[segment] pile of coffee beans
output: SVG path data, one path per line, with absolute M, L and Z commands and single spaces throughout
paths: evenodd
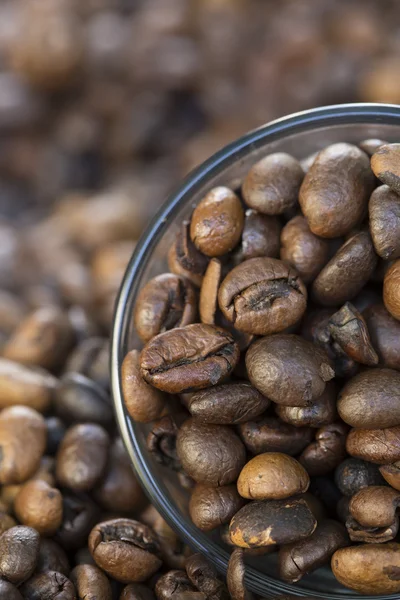
M 269 154 L 251 167 L 238 190 L 220 186 L 210 190 L 179 229 L 168 256 L 169 271 L 146 282 L 137 299 L 132 320 L 144 348 L 128 352 L 122 366 L 123 390 L 127 411 L 135 421 L 152 424 L 147 444 L 155 459 L 178 472 L 182 485 L 190 489 L 189 513 L 195 525 L 203 531 L 217 530 L 232 550 L 227 583 L 233 599 L 247 598 L 243 583 L 245 555 L 278 552 L 279 578 L 292 584 L 324 565 L 330 565 L 337 581 L 362 594 L 400 593 L 399 509 L 400 505 L 400 155 L 400 145 L 370 138 L 359 145 L 337 142 L 301 162 L 286 153 Z

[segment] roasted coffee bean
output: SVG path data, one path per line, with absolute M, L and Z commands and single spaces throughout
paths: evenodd
M 46 427 L 44 418 L 34 409 L 23 406 L 12 406 L 3 410 L 0 414 L 0 452 L 1 456 L 0 467 L 0 484 L 12 484 L 24 482 L 37 471 L 46 445 Z
M 233 383 L 223 384 L 194 393 L 191 397 L 188 404 L 188 408 L 193 417 L 197 420 L 205 423 L 220 424 L 236 424 L 246 422 L 258 416 L 268 408 L 270 401 L 247 382 L 231 382 Z
M 369 138 L 359 143 L 359 147 L 370 156 L 372 156 L 379 148 L 387 143 L 386 141 L 376 138 Z
M 382 465 L 387 465 L 400 460 L 400 426 L 383 429 L 353 429 L 349 432 L 346 443 L 347 453 L 354 457 L 374 463 Z
M 90 498 L 84 494 L 73 494 L 70 492 L 63 492 L 63 521 L 54 539 L 66 550 L 75 550 L 85 545 L 89 533 L 95 524 L 99 516 L 99 510 L 95 503 Z
M 140 513 L 140 521 L 151 527 L 156 534 L 160 544 L 160 553 L 165 565 L 173 569 L 180 569 L 184 568 L 186 557 L 188 556 L 189 550 L 178 536 L 176 532 L 172 529 L 156 510 L 153 505 L 149 505 L 146 509 Z
M 19 521 L 24 525 L 34 528 L 41 536 L 52 536 L 60 526 L 62 522 L 62 496 L 58 489 L 52 487 L 42 480 L 31 480 L 23 485 L 16 498 L 14 504 L 14 511 Z
M 317 156 L 305 177 L 300 190 L 299 198 L 301 209 L 309 224 L 311 231 L 318 236 L 329 238 L 335 238 L 346 234 L 361 221 L 366 211 L 368 200 L 374 185 L 374 179 L 370 169 L 368 156 L 361 150 L 353 145 L 345 143 L 337 143 L 326 147 Z
M 377 264 L 377 257 L 374 250 L 370 234 L 366 230 L 355 234 L 346 241 L 320 272 L 312 284 L 312 295 L 317 302 L 325 306 L 338 306 L 355 297 L 370 278 Z
M 263 338 L 252 344 L 246 354 L 246 365 L 250 381 L 261 393 L 278 404 L 293 406 L 306 406 L 312 404 L 324 391 L 326 383 L 334 377 L 334 372 L 331 367 L 324 351 L 299 336 L 292 334 L 280 334 Z
M 371 235 L 376 253 L 385 260 L 392 260 L 400 257 L 400 197 L 386 185 L 382 185 L 374 190 L 369 201 L 369 219 Z
M 336 387 L 332 382 L 328 382 L 325 390 L 315 403 L 305 407 L 301 407 L 278 405 L 276 407 L 276 413 L 283 421 L 297 427 L 320 427 L 331 424 L 337 419 L 336 398 Z
M 396 463 L 386 465 L 379 467 L 379 471 L 386 482 L 392 487 L 397 490 L 400 490 L 400 462 L 394 462 Z M 379 485 L 376 482 L 375 485 Z
M 150 528 L 136 521 L 127 519 L 115 519 L 97 524 L 91 532 L 89 538 L 89 548 L 98 566 L 113 578 L 123 583 L 140 582 L 145 581 L 161 567 L 162 563 L 159 557 L 160 548 L 158 540 Z
M 153 424 L 151 430 L 148 435 L 146 441 L 147 448 L 153 457 L 157 462 L 173 469 L 174 470 L 181 470 L 181 463 L 178 457 L 176 444 L 178 429 L 175 423 L 171 417 L 168 415 Z
M 230 375 L 239 360 L 239 350 L 231 335 L 220 328 L 204 324 L 194 324 L 166 332 L 155 337 L 144 347 L 140 356 L 140 371 L 146 382 L 163 391 L 171 393 L 180 393 L 205 388 L 219 383 Z
M 56 475 L 58 480 L 61 485 L 76 491 L 90 491 L 97 484 L 104 473 L 108 457 L 110 440 L 108 435 L 103 428 L 95 424 L 88 423 L 73 426 L 69 429 L 60 445 L 57 455 Z
M 122 386 L 125 405 L 130 416 L 137 422 L 149 422 L 160 417 L 165 407 L 165 396 L 158 390 L 146 383 L 140 373 L 139 358 L 139 352 L 136 350 L 132 350 L 126 355 L 122 365 Z
M 383 304 L 372 304 L 365 309 L 363 313 L 368 329 L 371 338 L 372 344 L 378 355 L 380 364 L 385 367 L 400 370 L 400 324 L 386 309 Z
M 21 591 L 25 600 L 35 600 L 38 598 L 42 598 L 52 600 L 77 600 L 75 589 L 71 581 L 64 574 L 54 571 L 48 571 L 43 573 L 38 573 L 31 578 L 21 587 Z
M 177 453 L 184 469 L 196 482 L 218 486 L 226 485 L 235 481 L 245 463 L 246 457 L 245 447 L 238 436 L 228 426 L 204 424 L 200 423 L 193 419 L 188 419 L 180 428 L 177 439 Z
M 56 571 L 61 573 L 68 577 L 70 572 L 70 566 L 68 558 L 65 552 L 61 547 L 61 546 L 51 539 L 41 538 L 40 543 L 38 560 L 36 567 L 36 572 Z
M 191 239 L 197 249 L 207 256 L 212 257 L 216 257 L 221 256 L 229 252 L 236 246 L 240 239 L 242 233 L 244 222 L 244 212 L 239 198 L 233 191 L 226 187 L 221 186 L 212 189 L 207 194 L 199 203 L 193 212 L 190 225 L 190 233 Z
M 235 548 L 231 554 L 228 565 L 227 574 L 227 586 L 232 600 L 253 600 L 253 595 L 246 589 L 244 581 L 245 572 L 244 557 L 244 550 L 241 548 Z
M 279 551 L 279 556 L 278 560 L 280 577 L 285 581 L 292 583 L 298 582 L 303 576 L 328 563 L 336 550 L 349 545 L 349 540 L 345 528 L 338 522 L 331 520 L 327 520 L 320 523 L 310 537 L 281 547 Z
M 14 585 L 7 581 L 0 579 L 0 598 L 3 600 L 23 600 L 23 597 L 19 591 Z
M 243 227 L 242 238 L 238 254 L 241 261 L 258 257 L 270 257 L 279 258 L 281 223 L 277 217 L 259 213 L 251 209 L 247 209 L 245 214 L 244 229 Z
M 400 320 L 400 284 L 399 286 L 400 278 L 400 260 L 395 260 L 391 265 L 386 272 L 384 279 L 383 290 L 383 300 L 386 308 L 395 319 Z
M 307 301 L 307 291 L 297 272 L 278 259 L 266 257 L 248 259 L 232 269 L 221 283 L 218 295 L 219 307 L 226 318 L 240 331 L 258 335 L 266 335 L 282 331 L 298 322 L 305 312 Z
M 366 527 L 359 524 L 353 517 L 349 516 L 346 521 L 346 527 L 349 537 L 352 542 L 365 543 L 378 543 L 380 544 L 389 542 L 395 539 L 399 530 L 399 520 L 397 516 L 390 526 L 380 528 L 378 527 Z
M 6 531 L 11 528 L 17 525 L 17 524 L 14 518 L 6 512 L 0 511 L 0 536 Z M 4 508 L 6 507 L 1 507 Z
M 289 154 L 281 152 L 268 155 L 255 164 L 249 171 L 242 184 L 242 193 L 247 205 L 256 210 L 262 213 L 270 215 L 277 215 L 289 210 L 295 206 L 297 202 L 299 190 L 304 177 L 304 173 L 299 162 Z
M 150 588 L 145 585 L 141 584 L 128 584 L 123 590 L 118 600 L 155 600 L 155 596 L 153 592 Z
M 55 410 L 58 416 L 66 423 L 96 423 L 105 427 L 110 426 L 113 416 L 111 403 L 107 394 L 102 387 L 83 375 L 73 372 L 69 372 L 62 377 L 56 391 L 54 405 Z
M 330 472 L 337 467 L 346 456 L 346 439 L 348 428 L 346 425 L 340 422 L 336 422 L 321 428 L 317 431 L 315 439 L 302 453 L 299 458 L 299 462 L 303 465 L 310 476 L 323 475 Z
M 199 300 L 199 313 L 201 322 L 207 324 L 214 325 L 216 320 L 216 314 L 218 307 L 218 291 L 222 278 L 222 262 L 216 258 L 212 258 L 208 264 L 201 286 Z
M 364 527 L 387 527 L 394 523 L 397 509 L 400 505 L 400 493 L 387 486 L 370 486 L 359 491 L 350 499 L 349 509 L 352 517 Z
M 345 354 L 357 362 L 366 365 L 373 366 L 377 364 L 379 360 L 377 354 L 372 346 L 369 334 L 365 320 L 356 308 L 351 303 L 347 302 L 343 307 L 329 318 L 328 325 L 328 329 L 331 336 L 335 343 L 338 344 Z
M 335 482 L 340 491 L 346 496 L 352 496 L 362 489 L 371 486 L 378 486 L 384 484 L 384 480 L 381 474 L 380 474 L 378 466 L 372 464 L 365 461 L 353 458 L 347 458 L 336 468 L 335 475 Z
M 15 405 L 24 405 L 43 413 L 49 408 L 57 382 L 55 378 L 44 370 L 35 369 L 4 358 L 0 358 L 0 409 Z
M 107 338 L 95 337 L 88 337 L 80 342 L 70 354 L 65 365 L 65 373 L 72 372 L 79 373 L 87 377 L 98 384 L 105 389 L 109 389 L 109 341 Z
M 40 538 L 38 532 L 29 527 L 21 526 L 17 526 L 9 529 L 0 536 L 0 576 L 14 584 L 19 585 L 28 579 L 35 569 L 38 560 L 39 552 Z
M 186 560 L 185 567 L 187 575 L 192 584 L 196 589 L 205 594 L 206 598 L 210 600 L 229 600 L 229 595 L 225 585 L 218 577 L 217 573 L 208 561 L 199 553 L 193 554 Z
M 252 501 L 237 512 L 230 524 L 230 534 L 232 542 L 237 546 L 244 548 L 264 547 L 277 544 L 282 545 L 303 539 L 311 535 L 317 526 L 317 522 L 306 502 L 300 498 L 279 500 L 261 501 Z
M 387 544 L 366 544 L 340 549 L 332 557 L 331 566 L 334 574 L 338 581 L 347 587 L 362 594 L 370 594 L 375 595 L 396 593 L 400 592 L 400 581 L 398 575 L 400 568 L 400 544 L 389 543 Z
M 260 454 L 264 452 L 281 452 L 293 456 L 298 454 L 312 441 L 314 433 L 312 429 L 308 427 L 295 427 L 286 423 L 275 417 L 270 416 L 254 421 L 249 421 L 240 425 L 238 430 L 242 440 L 249 451 L 254 454 Z
M 66 427 L 62 420 L 58 417 L 54 416 L 49 416 L 51 417 L 46 418 L 47 437 L 46 454 L 55 455 L 58 449 L 60 443 L 64 436 L 66 431 Z
M 98 567 L 91 565 L 77 565 L 72 571 L 70 575 L 70 579 L 76 590 L 78 600 L 112 600 L 112 592 L 110 583 L 107 577 Z
M 241 496 L 248 499 L 263 500 L 276 500 L 289 497 L 306 492 L 309 486 L 310 480 L 307 473 L 297 460 L 285 454 L 269 452 L 257 456 L 251 459 L 243 468 L 238 478 L 237 485 L 238 491 Z
M 155 589 L 157 600 L 169 600 L 174 597 L 175 594 L 180 594 L 183 592 L 193 592 L 196 590 L 183 570 L 171 570 L 160 577 L 157 581 Z
M 315 278 L 328 261 L 329 257 L 329 243 L 325 240 L 316 236 L 310 229 L 306 219 L 302 215 L 297 215 L 286 224 L 281 233 L 281 241 L 280 258 L 291 265 L 298 273 L 304 283 L 309 283 Z
M 234 515 L 245 503 L 244 499 L 239 495 L 236 485 L 233 484 L 217 487 L 198 484 L 194 489 L 191 496 L 189 504 L 189 510 L 190 516 L 194 524 L 200 529 L 204 531 L 209 531 L 219 526 L 229 522 Z
M 379 179 L 397 193 L 400 193 L 400 173 L 398 165 L 400 153 L 400 144 L 385 144 L 378 148 L 371 158 L 371 166 L 372 170 L 378 179 Z
M 375 369 L 365 371 L 357 375 L 346 384 L 340 393 L 337 406 L 340 417 L 351 426 L 365 429 L 393 427 L 400 424 L 400 373 L 390 369 Z
M 175 241 L 171 247 L 168 254 L 168 266 L 170 271 L 175 274 L 184 276 L 192 282 L 195 286 L 200 287 L 208 262 L 207 257 L 197 250 L 190 237 L 190 223 L 184 220 L 176 236 Z

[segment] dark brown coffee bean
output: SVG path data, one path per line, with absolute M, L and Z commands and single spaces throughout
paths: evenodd
M 383 292 L 383 299 L 385 307 L 395 319 L 400 320 L 400 259 L 392 263 L 386 272 L 384 279 Z
M 31 480 L 24 484 L 21 488 L 14 502 L 14 510 L 18 519 L 22 524 L 36 529 L 41 536 L 50 536 L 54 534 L 60 526 L 62 521 L 62 496 L 58 489 L 52 487 L 42 480 Z
M 61 573 L 53 571 L 46 571 L 48 572 L 36 574 L 22 586 L 21 591 L 25 600 L 35 600 L 38 598 L 46 600 L 77 600 L 75 589 L 71 581 L 66 576 Z
M 197 482 L 218 486 L 226 485 L 235 481 L 245 463 L 246 457 L 245 448 L 240 439 L 229 426 L 203 424 L 197 422 L 193 419 L 188 419 L 180 428 L 177 439 L 177 452 L 184 470 Z
M 195 588 L 191 583 L 185 572 L 181 570 L 171 570 L 160 577 L 157 581 L 155 589 L 157 600 L 169 600 L 174 597 L 175 594 L 180 594 L 183 592 L 194 592 Z
M 328 563 L 336 550 L 349 545 L 349 540 L 345 528 L 338 522 L 331 520 L 327 520 L 320 523 L 314 532 L 309 538 L 281 547 L 279 551 L 279 574 L 282 579 L 290 583 L 298 582 L 302 577 L 311 572 Z
M 283 500 L 257 501 L 251 502 L 239 510 L 233 518 L 230 525 L 230 534 L 232 542 L 237 546 L 244 548 L 264 547 L 277 544 L 281 545 L 290 543 L 310 536 L 316 528 L 317 522 L 305 501 L 301 499 L 285 499 Z
M 346 496 L 352 496 L 362 489 L 371 486 L 384 485 L 384 480 L 377 466 L 359 459 L 347 458 L 336 468 L 335 475 L 335 482 L 340 491 Z
M 345 143 L 337 143 L 326 147 L 319 153 L 306 175 L 300 190 L 299 199 L 303 214 L 306 218 L 313 233 L 322 237 L 333 238 L 344 235 L 360 222 L 366 210 L 368 200 L 374 185 L 374 178 L 370 168 L 368 156 L 361 150 L 353 145 Z
M 142 489 L 133 471 L 130 459 L 123 446 L 122 440 L 118 438 L 113 443 L 110 449 L 109 457 L 105 472 L 100 482 L 94 492 L 94 498 L 104 510 L 115 511 L 119 513 L 130 513 L 136 511 L 144 505 L 145 499 Z
M 298 215 L 289 221 L 282 230 L 281 239 L 280 258 L 291 265 L 298 273 L 304 283 L 308 283 L 315 278 L 327 262 L 329 258 L 329 246 L 328 242 L 312 233 L 304 216 Z
M 51 416 L 46 419 L 47 437 L 46 454 L 51 455 L 55 455 L 62 440 L 64 436 L 66 431 L 66 427 L 63 422 L 59 417 Z
M 221 256 L 229 252 L 236 246 L 240 239 L 242 233 L 244 222 L 244 212 L 239 198 L 233 191 L 226 187 L 221 186 L 212 189 L 207 194 L 199 203 L 195 209 L 191 218 L 190 231 L 191 239 L 197 249 L 207 256 L 212 257 L 216 257 Z
M 165 396 L 158 390 L 146 383 L 140 373 L 139 354 L 138 350 L 132 350 L 125 356 L 121 370 L 123 395 L 126 408 L 130 416 L 137 422 L 149 422 L 160 417 L 165 407 Z
M 392 487 L 397 490 L 400 490 L 400 462 L 394 462 L 396 463 L 386 465 L 379 467 L 380 473 L 386 482 Z M 376 482 L 375 485 L 379 485 Z
M 61 485 L 76 491 L 90 491 L 98 483 L 104 472 L 107 462 L 110 442 L 109 437 L 103 428 L 98 425 L 89 423 L 72 426 L 67 432 L 59 448 L 57 455 L 56 475 L 58 480 Z
M 250 381 L 261 393 L 278 404 L 293 406 L 306 406 L 312 404 L 324 391 L 326 383 L 335 376 L 324 351 L 313 344 L 294 334 L 280 334 L 263 338 L 252 344 L 246 354 L 246 365 Z
M 110 380 L 109 371 L 109 341 L 107 338 L 95 337 L 89 337 L 81 341 L 70 354 L 65 365 L 65 372 L 75 372 L 85 376 L 97 383 L 104 389 L 108 389 Z
M 400 370 L 400 324 L 386 309 L 382 303 L 369 305 L 363 313 L 366 322 L 373 346 L 379 357 L 379 362 L 382 366 Z
M 371 158 L 371 167 L 375 175 L 385 184 L 397 193 L 400 193 L 400 172 L 399 168 L 400 144 L 385 144 L 378 148 Z
M 297 202 L 299 190 L 304 177 L 304 173 L 299 162 L 289 154 L 281 152 L 277 152 L 266 156 L 258 162 L 251 168 L 243 182 L 242 187 L 243 196 L 247 205 L 256 210 L 262 213 L 270 215 L 278 215 L 294 207 Z
M 370 156 L 372 156 L 379 148 L 387 143 L 386 141 L 376 138 L 369 138 L 360 142 L 359 147 Z
M 42 413 L 46 411 L 50 406 L 57 381 L 53 376 L 43 370 L 34 369 L 4 358 L 0 358 L 0 409 L 15 405 L 24 405 L 34 409 Z
M 351 516 L 361 525 L 365 527 L 388 527 L 394 523 L 396 516 L 396 512 L 400 504 L 400 492 L 387 486 L 371 486 L 359 490 L 350 500 L 349 508 Z
M 39 554 L 40 538 L 38 532 L 29 527 L 21 526 L 17 526 L 9 529 L 0 536 L 0 576 L 14 584 L 19 585 L 28 579 L 35 569 Z
M 279 405 L 276 406 L 276 413 L 283 421 L 297 427 L 321 427 L 334 422 L 338 418 L 336 407 L 336 388 L 333 382 L 328 382 L 325 390 L 315 403 L 305 407 L 295 407 Z
M 400 581 L 398 575 L 400 568 L 400 544 L 390 543 L 384 545 L 376 544 L 366 544 L 340 549 L 333 555 L 331 563 L 332 571 L 337 580 L 345 586 L 362 594 L 370 594 L 375 595 L 396 593 L 400 592 Z
M 236 424 L 246 422 L 258 416 L 268 408 L 270 401 L 248 383 L 246 382 L 235 382 L 224 384 L 196 392 L 191 397 L 188 404 L 188 408 L 193 417 L 202 422 L 216 424 Z
M 244 557 L 244 550 L 241 548 L 235 548 L 231 554 L 228 565 L 227 574 L 227 586 L 232 600 L 253 600 L 253 595 L 246 589 L 244 581 L 245 572 Z
M 301 494 L 307 491 L 310 481 L 308 474 L 296 459 L 282 453 L 269 452 L 257 456 L 251 459 L 243 468 L 239 475 L 237 483 L 237 488 L 240 495 L 246 499 L 265 500 L 276 500 L 290 497 L 297 494 Z
M 0 579 L 0 596 L 1 600 L 23 600 L 23 596 L 21 594 L 15 586 L 9 582 L 2 579 Z
M 150 588 L 143 584 L 128 584 L 123 590 L 118 600 L 155 600 L 155 596 L 153 592 Z
M 377 259 L 369 232 L 361 231 L 347 240 L 322 270 L 312 284 L 312 294 L 317 302 L 325 306 L 338 306 L 355 297 L 370 278 L 377 263 Z
M 347 302 L 342 308 L 331 316 L 328 321 L 328 330 L 334 342 L 352 359 L 359 363 L 371 366 L 376 365 L 379 361 L 378 356 L 372 345 L 365 320 L 359 312 L 351 303 Z
M 260 454 L 264 452 L 282 452 L 291 456 L 299 454 L 312 440 L 314 434 L 312 429 L 308 427 L 295 427 L 285 423 L 278 418 L 269 416 L 255 421 L 249 421 L 240 425 L 238 429 L 243 442 L 248 450 L 254 454 Z
M 375 190 L 372 194 L 369 203 L 369 221 L 371 234 L 376 253 L 385 260 L 391 260 L 400 257 L 400 197 L 386 185 L 382 185 Z
M 162 563 L 159 557 L 160 548 L 158 540 L 150 528 L 136 521 L 127 519 L 115 519 L 97 524 L 91 532 L 89 538 L 89 548 L 98 566 L 115 579 L 123 583 L 140 582 L 145 581 L 159 569 Z
M 200 287 L 208 262 L 207 257 L 197 250 L 190 238 L 190 225 L 188 221 L 184 221 L 181 226 L 176 236 L 175 241 L 171 247 L 168 254 L 168 266 L 170 271 L 175 274 L 184 276 L 192 282 L 195 286 Z
M 193 489 L 189 504 L 189 510 L 190 516 L 194 524 L 200 529 L 204 531 L 209 531 L 223 524 L 228 523 L 237 511 L 244 505 L 245 501 L 239 494 L 235 484 L 217 487 L 213 487 L 199 484 Z
M 399 529 L 399 520 L 397 516 L 394 522 L 389 526 L 380 528 L 376 527 L 366 527 L 359 524 L 353 517 L 349 516 L 345 522 L 349 537 L 352 542 L 363 543 L 378 543 L 380 544 L 390 542 L 397 536 Z
M 223 314 L 238 330 L 257 335 L 266 335 L 284 330 L 299 321 L 305 311 L 307 302 L 307 291 L 297 273 L 283 262 L 273 258 L 261 257 L 247 260 L 232 269 L 221 283 L 218 295 L 219 306 Z
M 44 418 L 36 411 L 25 406 L 13 406 L 3 410 L 0 415 L 0 484 L 12 484 L 24 482 L 37 471 L 46 445 L 46 427 Z
M 2 510 L 0 512 L 0 536 L 6 531 L 12 527 L 16 526 L 18 524 L 17 523 L 13 517 L 6 512 L 5 511 L 6 506 L 2 506 Z
M 240 248 L 238 254 L 240 261 L 258 257 L 279 257 L 280 239 L 281 226 L 278 217 L 262 214 L 248 208 L 245 214 L 245 219 Z
M 400 426 L 383 429 L 352 429 L 348 435 L 346 445 L 347 453 L 354 457 L 374 463 L 384 465 L 393 463 L 400 460 Z
M 210 600 L 229 600 L 229 595 L 225 585 L 218 577 L 217 573 L 211 565 L 199 552 L 191 555 L 186 561 L 185 567 L 188 578 L 194 587 L 201 592 L 204 593 L 206 598 Z
M 67 555 L 60 545 L 51 539 L 42 538 L 40 541 L 39 555 L 36 567 L 36 572 L 56 571 L 61 573 L 68 577 L 70 572 L 70 566 Z
M 299 462 L 305 467 L 310 476 L 323 475 L 335 469 L 342 461 L 346 455 L 346 439 L 348 427 L 339 421 L 323 427 L 317 431 L 315 441 L 310 444 L 302 453 L 299 458 Z
M 75 587 L 77 594 L 77 600 L 112 600 L 112 591 L 110 583 L 107 577 L 98 567 L 91 565 L 77 565 L 72 571 L 69 578 Z
M 96 423 L 105 427 L 109 426 L 112 421 L 113 416 L 112 407 L 107 392 L 97 384 L 85 376 L 78 373 L 70 372 L 62 377 L 56 391 L 54 405 L 55 410 L 58 416 L 66 423 Z
M 143 379 L 155 387 L 170 393 L 180 393 L 200 389 L 218 384 L 230 374 L 238 362 L 239 356 L 239 350 L 231 335 L 220 328 L 204 324 L 195 324 L 165 332 L 155 337 L 144 347 L 140 356 L 140 368 Z
M 201 285 L 199 301 L 199 309 L 200 319 L 202 323 L 213 325 L 215 324 L 216 316 L 218 305 L 217 299 L 219 286 L 222 278 L 222 264 L 217 258 L 212 258 L 208 265 Z
M 89 533 L 95 524 L 99 516 L 99 510 L 95 503 L 90 498 L 84 494 L 73 494 L 70 492 L 63 492 L 63 521 L 60 528 L 56 534 L 55 539 L 61 546 L 67 550 L 75 550 L 85 545 Z
M 400 373 L 391 369 L 371 369 L 358 374 L 346 384 L 339 395 L 338 404 L 338 411 L 341 418 L 351 426 L 366 429 L 382 429 L 400 425 Z
M 181 469 L 181 463 L 177 454 L 176 444 L 178 429 L 171 416 L 167 415 L 153 424 L 151 430 L 148 435 L 146 441 L 147 448 L 155 460 L 159 463 L 178 471 Z

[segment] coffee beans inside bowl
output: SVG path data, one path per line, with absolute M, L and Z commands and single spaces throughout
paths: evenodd
M 194 524 L 203 531 L 217 531 L 232 551 L 228 574 L 228 588 L 234 600 L 247 597 L 243 582 L 246 555 L 277 553 L 278 577 L 291 584 L 327 564 L 341 584 L 364 595 L 400 593 L 400 542 L 399 533 L 400 479 L 400 194 L 400 144 L 388 144 L 381 140 L 366 140 L 359 145 L 345 142 L 332 144 L 302 161 L 282 152 L 267 155 L 252 166 L 238 188 L 214 187 L 199 202 L 188 221 L 181 222 L 168 255 L 169 273 L 161 273 L 146 283 L 137 298 L 132 319 L 143 348 L 129 350 L 122 365 L 123 394 L 127 412 L 138 422 L 151 423 L 147 447 L 157 461 L 175 470 L 190 494 L 189 511 Z

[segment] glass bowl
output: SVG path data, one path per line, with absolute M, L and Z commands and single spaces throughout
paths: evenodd
M 167 270 L 167 253 L 181 221 L 189 216 L 198 202 L 213 186 L 226 185 L 235 189 L 251 165 L 268 153 L 280 151 L 288 152 L 301 159 L 329 144 L 341 141 L 357 143 L 366 138 L 379 138 L 390 141 L 400 141 L 400 106 L 379 104 L 347 104 L 313 109 L 279 119 L 245 135 L 221 150 L 192 172 L 166 201 L 138 243 L 125 273 L 117 302 L 113 329 L 111 366 L 112 386 L 116 416 L 122 437 L 138 477 L 152 502 L 164 518 L 193 550 L 203 553 L 221 573 L 226 574 L 229 552 L 216 534 L 207 534 L 197 529 L 191 521 L 188 511 L 188 492 L 182 489 L 172 472 L 155 463 L 147 450 L 145 440 L 149 426 L 133 422 L 125 409 L 122 395 L 120 371 L 122 360 L 129 349 L 142 347 L 134 331 L 132 316 L 135 300 L 139 291 L 150 278 Z M 250 559 L 246 577 L 248 588 L 266 599 L 280 594 L 315 595 L 322 599 L 337 600 L 361 597 L 338 584 L 329 567 L 322 568 L 295 585 L 285 584 L 276 578 L 277 566 L 274 554 Z M 380 598 L 398 598 L 398 594 Z M 362 596 L 371 599 L 377 596 Z

